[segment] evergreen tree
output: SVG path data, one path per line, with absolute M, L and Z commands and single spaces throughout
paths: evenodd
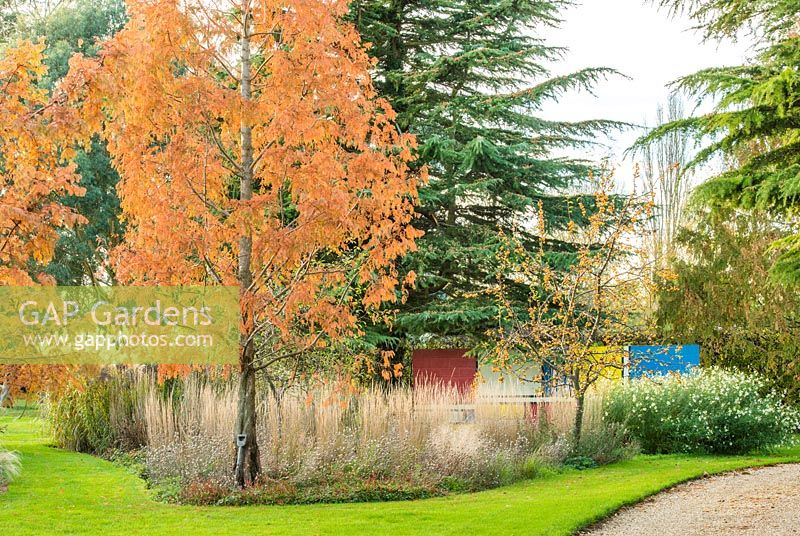
M 671 122 L 661 126 L 637 142 L 640 147 L 681 130 L 708 142 L 689 165 L 688 169 L 721 157 L 735 160 L 729 168 L 700 187 L 696 193 L 697 199 L 713 205 L 766 210 L 775 213 L 793 213 L 800 205 L 800 71 L 800 37 L 797 32 L 797 22 L 800 15 L 800 0 L 663 0 L 661 4 L 675 11 L 686 10 L 705 30 L 707 38 L 731 38 L 748 28 L 760 43 L 760 51 L 753 61 L 741 66 L 710 68 L 677 81 L 676 88 L 696 97 L 699 102 L 712 96 L 717 101 L 712 113 Z M 773 273 L 787 281 L 800 282 L 800 235 L 791 235 L 776 242 L 782 253 L 775 261 Z
M 541 106 L 571 90 L 589 89 L 612 72 L 606 68 L 587 69 L 566 76 L 550 77 L 547 66 L 563 57 L 565 49 L 548 45 L 535 35 L 559 23 L 559 12 L 570 3 L 554 0 L 357 0 L 351 9 L 364 41 L 372 44 L 371 54 L 377 58 L 376 84 L 398 113 L 399 127 L 418 136 L 418 165 L 428 166 L 429 184 L 422 190 L 416 225 L 427 233 L 418 242 L 419 250 L 405 258 L 403 269 L 417 273 L 416 287 L 400 310 L 394 325 L 402 333 L 413 335 L 462 336 L 481 335 L 496 319 L 496 306 L 471 299 L 470 295 L 496 282 L 499 230 L 514 234 L 528 249 L 539 248 L 536 222 L 539 206 L 550 227 L 569 221 L 568 199 L 589 175 L 592 166 L 587 161 L 553 156 L 559 152 L 593 143 L 598 135 L 620 126 L 608 121 L 563 122 L 540 118 Z M 569 251 L 569 244 L 549 239 L 547 248 L 555 253 Z M 522 287 L 516 301 L 523 307 L 527 297 Z

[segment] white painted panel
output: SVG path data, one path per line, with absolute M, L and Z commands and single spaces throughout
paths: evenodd
M 541 396 L 541 383 L 532 381 L 540 376 L 540 367 L 536 365 L 524 365 L 516 367 L 510 371 L 497 372 L 492 370 L 492 365 L 484 365 L 479 368 L 477 396 L 482 397 L 498 397 L 509 398 Z

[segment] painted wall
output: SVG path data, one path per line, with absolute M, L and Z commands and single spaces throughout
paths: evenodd
M 456 386 L 461 392 L 467 392 L 477 385 L 477 396 L 497 396 L 505 398 L 514 398 L 540 396 L 552 396 L 557 393 L 570 391 L 569 384 L 564 378 L 559 381 L 553 377 L 553 370 L 547 367 L 540 371 L 531 366 L 519 371 L 520 375 L 527 378 L 542 376 L 542 383 L 522 382 L 513 374 L 495 372 L 490 365 L 482 366 L 479 373 L 476 359 L 465 356 L 466 349 L 427 349 L 412 351 L 412 376 L 414 384 L 431 383 Z M 628 362 L 626 377 L 634 378 L 675 373 L 683 374 L 700 365 L 700 348 L 698 344 L 674 346 L 629 346 L 625 358 Z M 625 352 L 620 348 L 597 347 L 596 351 L 599 361 L 606 362 L 622 361 Z M 617 367 L 609 367 L 608 380 L 619 380 L 623 372 Z
M 414 350 L 412 354 L 412 376 L 414 385 L 429 383 L 448 385 L 453 385 L 461 391 L 466 392 L 471 389 L 477 372 L 477 361 L 473 358 L 465 357 L 466 349 L 427 349 L 423 350 Z
M 541 374 L 541 368 L 537 365 L 525 365 L 517 367 L 513 370 L 500 372 L 493 370 L 493 365 L 482 365 L 479 369 L 477 392 L 477 397 L 498 397 L 507 399 L 528 398 L 542 395 L 542 384 L 538 382 L 520 380 L 521 377 L 530 380 L 538 378 Z
M 634 378 L 645 376 L 653 376 L 671 373 L 686 374 L 691 368 L 700 366 L 700 346 L 695 344 L 687 345 L 665 346 L 629 346 L 629 353 L 630 366 L 629 377 Z

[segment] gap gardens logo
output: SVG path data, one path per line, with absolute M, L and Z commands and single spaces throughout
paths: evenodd
M 238 287 L 0 287 L 0 363 L 115 364 L 165 363 L 182 364 L 225 364 L 237 362 L 239 313 Z

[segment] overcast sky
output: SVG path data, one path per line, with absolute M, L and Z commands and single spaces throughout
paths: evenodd
M 669 94 L 668 83 L 684 75 L 690 74 L 706 67 L 739 64 L 752 52 L 747 43 L 703 43 L 699 33 L 691 28 L 693 23 L 686 18 L 669 19 L 667 14 L 642 0 L 583 0 L 581 4 L 573 7 L 564 13 L 565 21 L 560 29 L 549 31 L 546 35 L 549 44 L 568 47 L 569 51 L 564 61 L 553 67 L 553 74 L 562 74 L 585 67 L 598 66 L 613 67 L 632 79 L 615 79 L 602 83 L 596 88 L 596 97 L 589 94 L 571 94 L 545 107 L 544 116 L 551 119 L 580 120 L 595 118 L 611 119 L 640 124 L 647 118 L 653 123 L 657 105 L 665 102 Z M 630 162 L 621 162 L 622 153 L 637 138 L 637 132 L 629 132 L 608 141 L 610 148 L 598 152 L 591 157 L 611 156 L 621 171 L 632 166 Z

